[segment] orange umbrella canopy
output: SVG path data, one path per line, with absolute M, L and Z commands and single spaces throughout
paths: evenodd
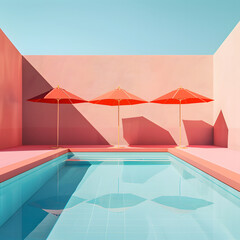
M 118 87 L 118 88 L 112 91 L 106 93 L 88 102 L 95 104 L 99 104 L 112 106 L 125 105 L 132 105 L 144 103 L 146 103 L 148 102 L 130 93 L 125 90 Z
M 120 105 L 133 105 L 137 104 L 146 103 L 148 102 L 130 93 L 125 90 L 118 87 L 118 88 L 112 91 L 106 93 L 88 102 L 95 104 L 107 105 L 112 106 L 118 106 L 118 147 L 119 145 L 119 139 L 120 119 Z
M 46 103 L 57 104 L 57 145 L 56 145 L 58 148 L 59 140 L 59 104 L 71 104 L 82 103 L 87 102 L 87 101 L 69 92 L 62 88 L 58 87 L 51 90 L 41 94 L 28 100 L 28 101 L 35 102 Z
M 208 98 L 199 94 L 193 92 L 189 90 L 183 88 L 179 88 L 166 94 L 156 99 L 151 101 L 152 103 L 169 104 L 179 104 L 179 146 L 181 146 L 181 123 L 182 119 L 181 112 L 181 106 L 182 104 L 201 103 L 205 103 L 213 101 L 213 99 Z
M 183 88 L 179 88 L 166 94 L 156 99 L 151 101 L 152 103 L 171 104 L 183 104 L 200 103 L 209 102 L 214 100 L 193 92 L 189 90 Z
M 29 101 L 34 102 L 49 103 L 53 103 L 68 104 L 80 103 L 87 102 L 87 101 L 69 92 L 62 88 L 61 88 L 58 87 L 51 90 L 41 94 L 28 100 Z

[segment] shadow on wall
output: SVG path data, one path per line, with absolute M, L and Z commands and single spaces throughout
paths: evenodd
M 224 147 L 228 147 L 228 128 L 222 111 L 221 110 L 214 125 L 214 145 Z
M 123 127 L 123 134 L 124 138 L 130 146 L 131 145 L 176 145 L 176 143 L 173 138 L 168 131 L 149 120 L 142 116 L 138 117 L 122 119 Z
M 47 82 L 31 64 L 23 57 L 22 65 L 23 65 L 23 131 L 23 145 L 41 145 L 45 144 L 54 145 L 56 144 L 56 122 L 57 104 L 36 103 L 30 102 L 26 100 L 44 92 L 51 90 L 52 86 Z M 106 145 L 110 144 L 106 140 L 89 122 L 72 104 L 60 104 L 60 144 L 71 145 L 71 144 L 94 145 Z
M 201 120 L 183 120 L 183 125 L 184 123 L 185 130 L 189 145 L 213 145 L 213 130 L 214 132 L 213 126 Z

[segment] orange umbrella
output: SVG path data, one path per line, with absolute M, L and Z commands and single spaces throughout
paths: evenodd
M 181 106 L 182 104 L 201 103 L 206 103 L 214 100 L 188 90 L 183 88 L 179 88 L 166 94 L 156 99 L 151 101 L 152 103 L 169 104 L 179 104 L 179 146 L 181 146 L 181 120 L 182 122 L 181 115 Z
M 29 101 L 33 102 L 48 103 L 57 104 L 57 146 L 58 148 L 59 140 L 59 104 L 71 104 L 87 102 L 87 101 L 69 92 L 64 89 L 58 87 L 51 90 L 41 94 L 35 97 L 28 100 Z
M 144 103 L 146 103 L 148 102 L 130 93 L 125 90 L 118 87 L 118 88 L 112 91 L 106 93 L 88 102 L 95 104 L 107 105 L 112 106 L 118 106 L 118 147 L 119 145 L 119 138 L 120 118 L 120 105 L 132 105 Z

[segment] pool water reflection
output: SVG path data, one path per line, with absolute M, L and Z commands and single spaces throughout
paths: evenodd
M 38 239 L 63 240 L 70 239 L 125 240 L 152 240 L 156 239 L 179 240 L 223 240 L 238 239 L 240 232 L 238 225 L 240 218 L 240 194 L 222 183 L 168 153 L 76 153 L 65 158 L 84 159 L 84 161 L 65 161 L 53 177 L 32 196 L 0 229 L 0 237 L 5 240 L 14 239 Z M 13 236 L 11 232 L 17 225 L 21 234 Z

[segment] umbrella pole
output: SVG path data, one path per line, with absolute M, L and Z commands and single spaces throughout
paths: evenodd
M 119 138 L 120 132 L 120 104 L 119 106 L 120 100 L 118 100 L 118 148 L 119 146 L 119 139 L 120 137 Z
M 179 110 L 179 146 L 181 146 L 181 124 L 182 120 L 181 117 L 182 119 L 181 114 L 181 101 L 180 99 Z
M 59 99 L 57 99 L 57 149 L 59 145 Z

